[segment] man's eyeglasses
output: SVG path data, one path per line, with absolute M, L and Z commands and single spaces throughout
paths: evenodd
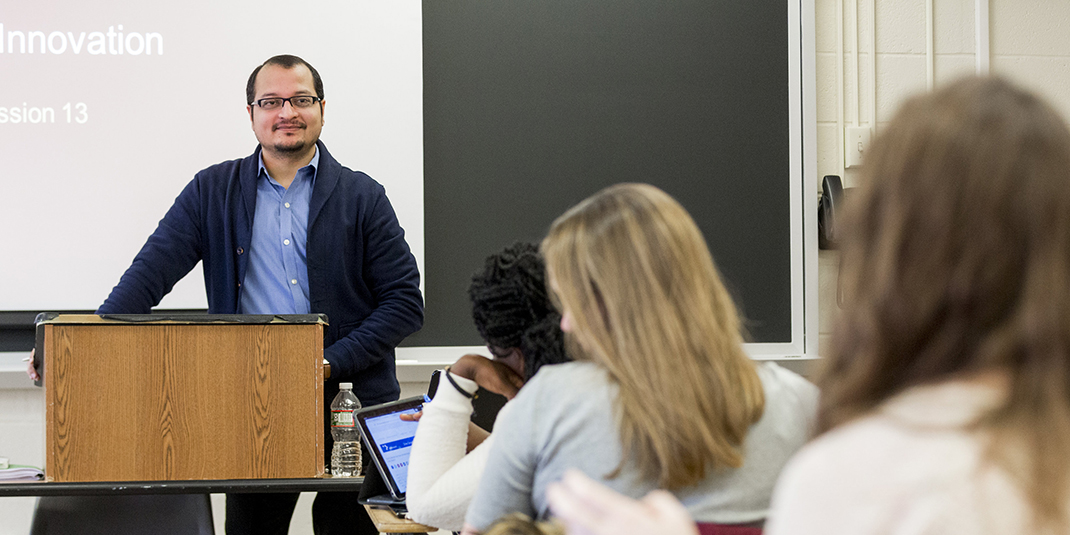
M 318 97 L 301 95 L 303 96 L 295 96 L 287 98 L 281 98 L 275 97 L 256 100 L 253 104 L 264 110 L 273 110 L 281 108 L 285 102 L 290 102 L 291 106 L 295 108 L 308 108 L 312 106 L 316 103 L 322 100 Z

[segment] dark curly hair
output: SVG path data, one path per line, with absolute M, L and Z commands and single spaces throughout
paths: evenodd
M 502 348 L 519 348 L 524 355 L 525 365 L 525 380 L 529 380 L 542 365 L 571 361 L 565 351 L 563 337 L 560 327 L 560 316 L 551 302 L 546 287 L 545 265 L 537 246 L 530 243 L 517 242 L 501 251 L 488 257 L 482 270 L 473 275 L 468 294 L 473 304 L 472 315 L 476 327 L 487 344 Z

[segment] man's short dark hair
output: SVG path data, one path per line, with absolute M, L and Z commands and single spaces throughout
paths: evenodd
M 308 68 L 313 78 L 314 89 L 317 97 L 322 100 L 324 97 L 323 85 L 322 80 L 318 72 L 311 64 L 299 57 L 292 55 L 278 55 L 268 59 L 262 64 L 256 67 L 250 76 L 247 83 L 247 104 L 252 104 L 255 97 L 255 83 L 258 74 L 263 67 L 269 65 L 275 65 L 289 69 L 296 67 L 298 65 L 303 65 Z

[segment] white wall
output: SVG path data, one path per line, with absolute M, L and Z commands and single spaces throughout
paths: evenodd
M 854 125 L 856 97 L 859 123 L 865 125 L 874 120 L 878 131 L 891 117 L 902 98 L 928 87 L 927 1 L 921 0 L 816 0 L 818 173 L 815 191 L 820 191 L 820 177 L 829 174 L 844 176 L 848 187 L 858 171 L 842 167 L 842 133 L 840 123 Z M 1070 43 L 1065 30 L 1070 27 L 1070 3 L 1047 0 L 1007 1 L 979 2 L 988 8 L 988 26 L 980 29 L 981 40 L 989 42 L 988 64 L 991 72 L 1009 77 L 1047 97 L 1064 115 L 1070 117 Z M 933 0 L 933 84 L 938 86 L 964 74 L 974 72 L 977 64 L 976 0 Z M 18 463 L 43 465 L 43 417 L 41 392 L 20 381 L 21 389 L 0 381 L 0 454 Z M 820 253 L 820 306 L 823 343 L 836 316 L 836 252 Z M 0 535 L 27 533 L 32 511 L 33 498 L 1 498 L 0 503 Z M 307 506 L 300 506 L 291 533 L 311 533 Z M 843 6 L 844 56 L 838 55 L 837 6 Z M 421 393 L 427 386 L 418 382 L 403 382 L 403 397 Z M 856 4 L 859 74 L 856 81 L 853 55 Z M 20 367 L 16 357 L 13 362 L 0 362 L 0 371 Z M 872 43 L 876 46 L 876 68 L 871 79 Z M 838 82 L 837 63 L 843 64 L 843 85 Z M 218 533 L 222 533 L 222 510 L 217 508 Z

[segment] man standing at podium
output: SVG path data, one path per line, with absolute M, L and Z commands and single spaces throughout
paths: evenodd
M 329 319 L 323 355 L 331 367 L 325 390 L 325 405 L 334 398 L 340 381 L 353 382 L 355 392 L 365 406 L 398 399 L 400 391 L 395 372 L 394 348 L 423 325 L 423 307 L 417 265 L 383 187 L 365 174 L 341 166 L 318 139 L 324 122 L 325 99 L 319 72 L 299 57 L 283 55 L 272 57 L 252 72 L 247 85 L 247 109 L 259 147 L 247 158 L 220 163 L 199 172 L 184 189 L 97 313 L 148 313 L 197 262 L 202 260 L 210 314 L 293 314 L 326 313 Z M 261 494 L 227 495 L 226 533 L 286 534 L 298 494 Z M 316 534 L 377 533 L 353 493 L 320 493 L 312 506 Z M 331 435 L 325 422 L 326 452 L 330 455 Z

